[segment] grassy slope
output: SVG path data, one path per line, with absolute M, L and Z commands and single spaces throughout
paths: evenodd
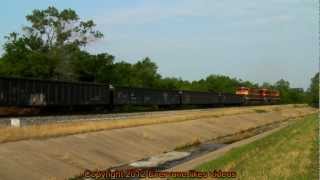
M 319 168 L 318 159 L 318 144 L 319 140 L 318 133 L 318 119 L 317 115 L 307 116 L 303 121 L 299 121 L 271 135 L 259 140 L 232 150 L 216 160 L 210 161 L 198 167 L 197 169 L 203 171 L 218 169 L 229 170 L 233 170 L 237 172 L 237 178 L 242 179 L 319 179 L 318 174 L 318 166 Z

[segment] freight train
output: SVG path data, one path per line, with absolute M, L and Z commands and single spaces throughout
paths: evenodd
M 144 88 L 124 87 L 114 87 L 108 84 L 81 82 L 73 82 L 50 80 L 43 80 L 26 78 L 8 77 L 0 77 L 0 106 L 5 107 L 77 107 L 81 106 L 84 107 L 92 106 L 113 107 L 126 105 L 141 106 L 173 106 L 192 105 L 196 106 L 223 105 L 223 106 L 230 105 L 268 104 L 273 104 L 279 102 L 279 91 L 264 89 L 252 89 L 244 87 L 238 88 L 235 94 L 226 93 L 189 91 L 175 90 L 165 90 Z

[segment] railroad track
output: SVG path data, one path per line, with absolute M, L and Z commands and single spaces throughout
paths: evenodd
M 175 115 L 184 114 L 190 112 L 211 111 L 214 109 L 212 108 L 208 108 L 204 109 L 199 109 L 179 110 L 161 111 L 143 112 L 121 113 L 96 114 L 74 115 L 57 115 L 41 116 L 37 116 L 13 117 L 15 116 L 9 117 L 1 117 L 0 120 L 0 126 L 8 126 L 12 125 L 12 120 L 19 120 L 20 122 L 20 126 L 36 125 L 52 123 L 62 123 L 74 121 L 80 122 L 83 121 L 91 121 L 112 120 L 116 120 L 137 118 L 148 117 L 155 117 L 167 115 Z M 213 108 L 216 109 L 218 108 Z
M 220 111 L 222 114 L 224 110 L 231 109 L 235 109 L 241 111 L 241 110 L 249 112 L 253 112 L 258 109 L 265 111 L 265 107 L 260 105 L 258 106 L 254 106 L 246 107 L 248 106 L 232 107 L 217 107 L 213 108 L 193 109 L 174 110 L 160 111 L 135 112 L 125 113 L 118 113 L 84 114 L 62 115 L 35 116 L 13 117 L 15 116 L 9 117 L 0 117 L 0 126 L 13 126 L 12 121 L 19 120 L 19 126 L 38 125 L 42 124 L 59 123 L 73 122 L 90 121 L 115 120 L 122 120 L 138 118 L 155 117 L 160 117 L 172 115 L 183 115 L 188 113 L 197 112 Z M 273 105 L 272 108 L 280 108 L 282 105 Z

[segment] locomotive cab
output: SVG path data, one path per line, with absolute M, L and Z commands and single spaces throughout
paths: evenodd
M 240 87 L 236 89 L 236 95 L 245 96 L 249 95 L 249 88 L 244 87 Z

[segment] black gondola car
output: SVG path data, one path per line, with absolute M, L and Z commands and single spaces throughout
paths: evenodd
M 94 83 L 72 82 L 45 80 L 22 78 L 4 77 L 0 77 L 0 105 L 3 106 L 71 106 L 98 105 L 109 105 L 110 102 L 109 99 L 110 94 L 108 85 Z
M 225 105 L 240 105 L 244 103 L 245 102 L 245 98 L 241 96 L 235 94 L 227 93 L 221 93 L 221 103 Z
M 187 91 L 183 91 L 181 95 L 182 99 L 182 105 L 219 105 L 220 101 L 220 97 L 218 93 L 208 92 L 203 92 Z
M 113 104 L 116 105 L 179 105 L 180 103 L 180 98 L 179 93 L 178 91 L 170 90 L 162 90 L 154 89 L 142 88 L 120 87 L 116 87 L 113 93 Z

